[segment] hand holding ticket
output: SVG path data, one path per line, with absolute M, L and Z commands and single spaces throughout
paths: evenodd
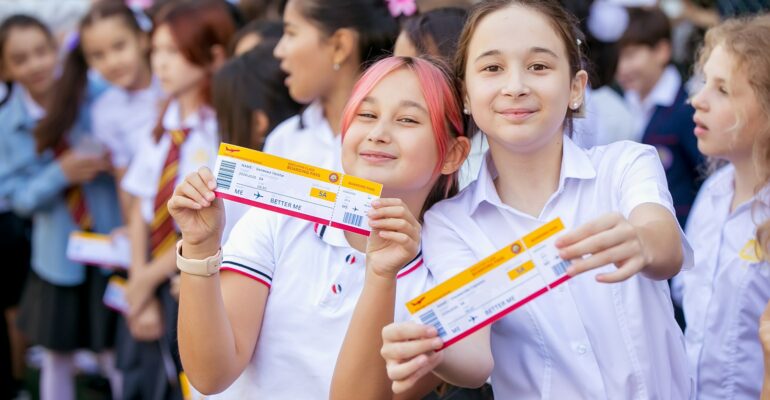
M 565 273 L 570 263 L 560 258 L 555 243 L 558 234 L 565 229 L 560 219 L 555 219 L 510 244 L 502 249 L 410 301 L 406 305 L 414 320 L 423 324 L 434 327 L 446 347 L 501 318 L 507 314 L 559 285 L 571 277 Z
M 367 215 L 372 201 L 378 199 L 382 190 L 382 185 L 371 181 L 293 161 L 246 148 L 222 143 L 220 149 L 215 168 L 216 184 L 215 192 L 217 197 L 249 205 L 368 236 L 370 232 Z

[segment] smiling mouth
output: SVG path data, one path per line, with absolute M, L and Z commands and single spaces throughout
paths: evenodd
M 362 152 L 358 155 L 362 158 L 370 162 L 385 162 L 395 160 L 396 156 L 388 153 L 380 152 L 372 152 L 368 151 L 366 152 Z
M 515 121 L 522 121 L 527 119 L 536 113 L 539 110 L 525 109 L 508 109 L 502 110 L 497 112 L 500 116 L 508 120 Z

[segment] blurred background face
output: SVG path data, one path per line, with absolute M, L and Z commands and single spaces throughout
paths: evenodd
M 164 91 L 171 96 L 176 96 L 195 88 L 205 77 L 205 69 L 194 64 L 187 60 L 179 50 L 168 26 L 162 24 L 156 30 L 152 38 L 152 67 L 153 71 L 157 76 Z
M 55 71 L 57 63 L 57 57 L 55 45 L 49 37 L 43 31 L 36 27 L 19 27 L 11 30 L 5 44 L 4 54 L 0 55 L 2 59 L 2 72 L 4 78 L 19 83 L 34 96 L 42 94 L 50 89 L 55 80 Z
M 320 97 L 332 87 L 335 76 L 333 59 L 334 48 L 326 39 L 324 34 L 314 25 L 301 14 L 298 2 L 301 0 L 289 0 L 284 13 L 284 32 L 273 54 L 281 61 L 281 69 L 288 75 L 285 81 L 291 96 L 295 101 L 306 104 Z
M 149 71 L 146 67 L 145 60 L 148 45 L 147 40 L 143 33 L 135 32 L 123 23 L 120 15 L 100 20 L 83 29 L 81 33 L 82 48 L 89 65 L 96 70 L 107 80 L 112 84 L 127 89 L 137 89 L 149 79 Z
M 666 43 L 660 43 L 653 47 L 645 45 L 628 45 L 623 47 L 620 52 L 616 73 L 616 77 L 619 83 L 625 91 L 633 91 L 639 93 L 642 98 L 646 97 L 654 87 L 670 60 L 670 46 Z

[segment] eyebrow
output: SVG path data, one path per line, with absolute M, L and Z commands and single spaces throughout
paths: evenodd
M 553 51 L 547 48 L 534 46 L 529 49 L 529 53 L 541 54 L 546 54 L 558 59 L 558 55 Z M 478 56 L 475 60 L 477 61 L 482 58 L 490 56 L 498 56 L 502 54 L 500 50 L 491 50 L 484 52 Z
M 411 100 L 404 100 L 399 103 L 399 107 L 406 108 L 416 108 L 422 111 L 428 115 L 428 110 L 421 104 Z M 361 103 L 366 103 L 375 104 L 378 102 L 370 96 L 368 96 L 362 99 Z

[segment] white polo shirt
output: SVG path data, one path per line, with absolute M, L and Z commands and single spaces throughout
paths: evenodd
M 95 101 L 92 107 L 92 130 L 96 138 L 102 142 L 109 149 L 113 166 L 120 168 L 127 168 L 132 158 L 138 151 L 146 136 L 150 136 L 157 121 L 159 107 L 163 94 L 159 83 L 154 78 L 149 87 L 141 90 L 130 92 L 118 87 L 111 87 Z
M 254 354 L 247 368 L 230 388 L 215 398 L 234 399 L 258 398 L 271 399 L 287 399 L 328 398 L 332 375 L 340 349 L 355 307 L 364 285 L 365 269 L 365 254 L 350 248 L 343 231 L 259 209 L 253 207 L 241 218 L 224 247 L 222 269 L 236 272 L 268 286 L 269 291 L 260 333 Z M 395 321 L 402 321 L 410 318 L 404 304 L 428 288 L 433 281 L 419 254 L 398 273 L 396 296 Z
M 213 110 L 207 107 L 202 108 L 199 112 L 191 115 L 182 122 L 178 103 L 174 100 L 169 106 L 163 117 L 163 126 L 168 130 L 190 128 L 190 133 L 180 148 L 180 155 L 177 184 L 189 174 L 196 171 L 203 166 L 213 167 L 218 149 L 219 141 L 215 116 Z M 165 133 L 157 143 L 150 134 L 144 138 L 121 183 L 123 190 L 141 199 L 141 210 L 145 221 L 151 222 L 154 215 L 154 203 L 160 177 L 171 144 L 169 135 Z
M 704 183 L 688 219 L 687 234 L 695 251 L 695 268 L 680 274 L 683 285 L 683 305 L 687 326 L 685 335 L 689 360 L 696 378 L 698 399 L 759 399 L 764 372 L 763 353 L 758 334 L 760 316 L 770 300 L 770 263 L 761 260 L 754 248 L 757 223 L 770 218 L 770 188 L 729 212 L 734 193 L 734 167 L 729 165 L 717 172 Z
M 616 270 L 615 265 L 608 265 L 575 277 L 492 325 L 491 344 L 495 365 L 491 378 L 496 399 L 666 399 L 677 400 L 688 399 L 691 387 L 682 334 L 674 319 L 667 281 L 652 281 L 639 274 L 617 285 L 595 282 L 595 274 Z M 489 155 L 486 159 L 478 179 L 456 197 L 439 203 L 426 213 L 423 231 L 423 246 L 426 263 L 437 280 L 444 280 L 554 218 L 560 217 L 568 229 L 577 227 L 609 212 L 619 212 L 626 216 L 641 203 L 661 204 L 673 213 L 664 172 L 654 148 L 626 141 L 583 150 L 565 136 L 559 185 L 537 218 L 530 216 L 502 203 L 493 184 L 498 174 Z M 686 262 L 691 262 L 691 252 L 685 243 Z
M 335 171 L 342 171 L 341 160 L 341 135 L 335 135 L 323 114 L 323 109 L 319 101 L 310 104 L 303 112 L 288 119 L 277 126 L 267 137 L 262 151 L 292 160 Z M 225 200 L 226 224 L 223 236 L 223 244 L 227 241 L 231 231 L 237 222 L 247 211 L 249 206 Z

